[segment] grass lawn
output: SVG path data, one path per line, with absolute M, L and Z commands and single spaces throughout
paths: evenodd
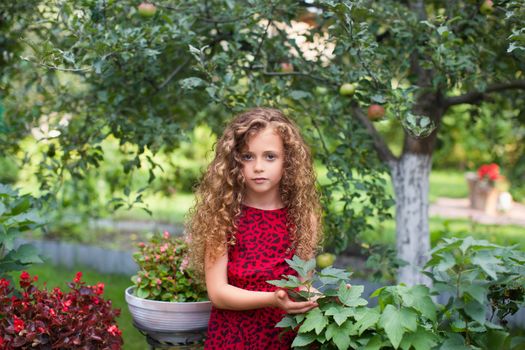
M 105 289 L 103 297 L 112 301 L 113 305 L 121 310 L 121 315 L 117 319 L 118 326 L 123 332 L 124 345 L 123 350 L 143 350 L 148 348 L 145 337 L 136 330 L 132 324 L 132 320 L 125 301 L 124 294 L 125 289 L 131 285 L 130 277 L 122 275 L 113 275 L 101 274 L 95 271 L 81 267 L 71 270 L 64 267 L 49 265 L 51 264 L 42 264 L 40 265 L 34 265 L 27 270 L 31 275 L 36 275 L 40 278 L 37 283 L 40 287 L 46 281 L 48 290 L 59 286 L 64 292 L 69 290 L 66 283 L 70 281 L 74 278 L 77 271 L 82 271 L 83 275 L 83 280 L 89 285 L 93 285 L 99 282 L 105 283 Z M 18 273 L 13 273 L 14 280 L 18 281 Z
M 431 241 L 433 247 L 441 238 L 450 237 L 464 237 L 470 235 L 477 239 L 482 239 L 500 245 L 507 246 L 517 244 L 520 249 L 525 250 L 525 228 L 514 225 L 485 225 L 476 223 L 466 219 L 453 219 L 437 217 L 431 217 L 429 221 Z M 362 238 L 366 243 L 379 243 L 395 245 L 395 220 L 390 220 L 382 223 L 378 224 L 376 230 L 363 233 Z

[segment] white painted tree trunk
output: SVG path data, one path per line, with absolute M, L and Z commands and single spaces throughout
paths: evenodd
M 399 269 L 397 282 L 409 285 L 422 284 L 430 285 L 430 279 L 419 272 L 427 261 L 430 248 L 429 225 L 428 209 L 429 177 L 432 159 L 431 155 L 423 154 L 405 153 L 399 160 L 391 166 L 391 174 L 396 200 L 396 226 L 397 248 L 398 257 L 409 264 Z

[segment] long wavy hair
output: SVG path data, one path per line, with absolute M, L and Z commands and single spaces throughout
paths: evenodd
M 321 208 L 311 153 L 303 139 L 296 124 L 285 116 L 280 110 L 268 108 L 254 108 L 236 116 L 229 124 L 215 146 L 215 156 L 197 187 L 195 203 L 188 213 L 185 228 L 190 247 L 190 263 L 198 278 L 204 280 L 204 262 L 207 255 L 213 263 L 220 256 L 226 253 L 228 245 L 234 245 L 236 240 L 236 225 L 241 213 L 241 207 L 245 193 L 245 181 L 242 171 L 241 153 L 249 138 L 269 126 L 281 136 L 284 146 L 284 160 L 283 175 L 279 186 L 281 199 L 288 210 L 288 225 L 291 236 L 291 241 L 296 250 L 296 254 L 303 259 L 310 259 L 315 255 L 322 238 Z

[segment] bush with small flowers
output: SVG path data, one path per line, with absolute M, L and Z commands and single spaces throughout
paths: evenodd
M 120 349 L 123 343 L 120 330 L 116 324 L 115 319 L 120 313 L 120 309 L 114 309 L 110 300 L 103 300 L 104 285 L 100 283 L 93 286 L 86 285 L 81 279 L 82 273 L 78 272 L 72 282 L 68 283 L 70 291 L 64 294 L 58 287 L 51 290 L 37 288 L 33 283 L 38 280 L 37 276 L 32 277 L 25 271 L 20 274 L 20 290 L 16 292 L 7 279 L 0 279 L 0 350 L 39 348 L 37 349 L 98 349 L 115 350 Z
M 133 254 L 134 259 L 140 268 L 137 274 L 131 278 L 135 286 L 135 295 L 140 298 L 154 300 L 174 302 L 186 302 L 203 301 L 208 300 L 205 286 L 195 278 L 193 272 L 188 267 L 189 263 L 188 256 L 188 243 L 182 239 L 173 237 L 166 231 L 162 235 L 158 234 L 154 235 L 147 243 L 142 242 L 138 243 L 139 251 Z

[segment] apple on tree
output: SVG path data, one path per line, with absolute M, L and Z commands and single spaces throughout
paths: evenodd
M 493 7 L 494 5 L 492 0 L 484 0 L 480 7 L 480 12 L 485 15 L 488 15 L 492 13 L 494 9 Z
M 345 83 L 340 86 L 339 93 L 343 96 L 352 96 L 354 95 L 357 88 L 357 85 L 353 83 Z
M 153 4 L 146 2 L 142 2 L 142 3 L 138 5 L 137 9 L 140 16 L 144 18 L 150 18 L 154 16 L 157 10 L 156 6 Z
M 293 63 L 283 62 L 280 64 L 281 68 L 281 72 L 286 73 L 292 73 L 294 70 Z
M 316 259 L 317 266 L 322 269 L 332 265 L 335 261 L 336 257 L 334 254 L 330 253 L 324 253 L 317 256 Z
M 376 120 L 383 118 L 385 114 L 385 110 L 383 106 L 377 104 L 373 104 L 369 106 L 367 112 L 368 118 L 373 121 Z

